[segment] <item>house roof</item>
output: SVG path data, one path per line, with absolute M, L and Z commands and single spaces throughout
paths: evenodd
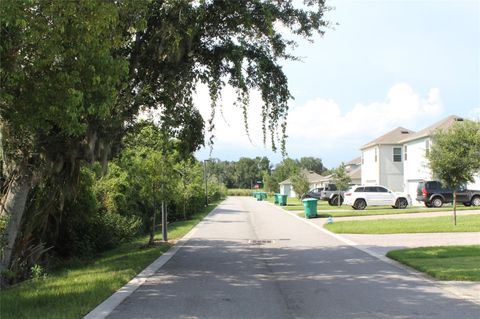
M 325 178 L 325 177 L 316 173 L 312 171 L 308 171 L 304 170 L 304 172 L 306 175 L 307 179 L 309 182 L 310 183 L 314 183 Z M 285 180 L 279 183 L 280 185 L 291 184 L 290 178 Z
M 397 127 L 397 128 L 385 134 L 370 142 L 366 144 L 361 147 L 361 150 L 377 145 L 386 144 L 399 144 L 401 140 L 403 140 L 410 134 L 414 133 L 414 131 L 401 127 Z
M 447 129 L 452 126 L 455 122 L 462 121 L 464 119 L 460 117 L 455 115 L 452 115 L 439 121 L 426 128 L 419 131 L 410 135 L 404 139 L 399 142 L 403 143 L 430 136 L 438 129 L 442 130 Z
M 361 163 L 361 156 L 358 157 L 354 159 L 353 159 L 345 164 L 346 165 L 360 165 Z
M 313 179 L 309 182 L 313 183 L 324 182 L 328 181 L 327 182 L 331 180 L 333 176 L 331 173 L 330 175 L 322 176 L 320 174 L 319 178 Z
M 361 179 L 361 166 L 349 172 L 348 173 L 348 174 L 352 180 L 355 179 Z

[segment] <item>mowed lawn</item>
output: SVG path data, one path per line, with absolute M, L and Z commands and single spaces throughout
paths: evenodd
M 337 206 L 330 206 L 327 201 L 317 201 L 317 217 L 343 217 L 360 216 L 383 215 L 397 214 L 418 213 L 438 212 L 445 211 L 453 211 L 453 205 L 447 204 L 440 208 L 429 208 L 421 206 L 409 207 L 405 209 L 396 209 L 389 206 L 372 206 L 368 207 L 364 210 L 355 210 L 350 206 L 345 205 Z M 296 198 L 288 198 L 287 202 L 287 206 L 280 206 L 287 211 L 303 211 L 304 209 L 302 202 Z M 472 207 L 474 206 L 467 207 L 460 204 L 457 206 L 457 210 L 461 211 L 468 210 L 480 210 L 480 207 Z M 273 195 L 268 201 L 274 202 Z M 298 214 L 299 216 L 303 216 L 303 214 Z
M 161 244 L 154 247 L 144 246 L 148 241 L 148 236 L 145 236 L 104 253 L 95 260 L 91 261 L 79 261 L 73 262 L 49 274 L 46 279 L 27 281 L 0 292 L 0 319 L 37 318 L 53 318 L 57 319 L 80 318 L 125 284 L 171 247 L 171 244 Z M 218 203 L 212 203 L 202 212 L 195 215 L 189 220 L 169 224 L 169 239 L 173 240 L 181 238 L 210 212 Z M 161 240 L 161 231 L 158 231 L 155 240 Z
M 382 234 L 405 233 L 424 233 L 447 232 L 480 232 L 480 214 L 470 215 L 457 216 L 457 225 L 453 225 L 453 216 L 432 217 L 424 218 L 398 219 L 385 219 L 361 221 L 342 221 L 324 225 L 325 228 L 335 233 L 370 234 Z
M 470 246 L 451 246 L 425 247 L 409 249 L 395 250 L 387 253 L 387 257 L 391 258 L 418 270 L 426 273 L 435 278 L 442 280 L 479 281 L 480 281 L 480 245 L 472 245 Z

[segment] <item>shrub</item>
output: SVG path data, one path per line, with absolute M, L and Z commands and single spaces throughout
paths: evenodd
M 252 194 L 252 192 L 258 191 L 260 190 L 248 189 L 228 189 L 227 192 L 228 196 L 251 196 Z
M 208 200 L 209 202 L 214 201 L 216 201 L 226 197 L 228 192 L 226 186 L 223 184 L 219 183 L 216 177 L 210 177 L 208 183 Z
M 74 200 L 68 201 L 65 205 L 59 236 L 54 249 L 61 255 L 70 257 L 75 256 L 90 256 L 96 253 L 113 247 L 132 238 L 137 235 L 141 226 L 140 218 L 136 216 L 123 216 L 116 212 L 109 212 L 109 208 L 117 207 L 115 204 L 107 207 L 103 206 L 103 202 L 98 202 L 93 186 L 94 182 L 93 175 L 85 166 L 82 170 L 80 188 L 77 196 Z

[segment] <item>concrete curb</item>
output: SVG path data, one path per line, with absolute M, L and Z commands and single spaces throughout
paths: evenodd
M 297 219 L 338 240 L 363 252 L 369 255 L 395 267 L 407 272 L 412 275 L 420 278 L 429 282 L 436 287 L 453 295 L 480 305 L 480 298 L 475 298 L 470 295 L 459 292 L 452 288 L 447 287 L 438 282 L 427 275 L 412 268 L 404 265 L 383 255 L 376 253 L 362 247 L 357 243 L 349 239 L 343 237 L 337 234 L 333 233 L 318 225 L 312 222 L 307 219 L 300 217 L 293 212 L 288 211 L 281 208 L 270 203 L 271 205 L 284 212 L 285 212 L 292 217 Z
M 112 311 L 139 288 L 148 278 L 154 274 L 166 264 L 188 241 L 196 232 L 205 219 L 216 211 L 220 205 L 220 204 L 208 214 L 193 228 L 181 239 L 173 246 L 168 251 L 163 254 L 130 281 L 88 313 L 83 319 L 101 319 L 105 318 L 112 313 Z

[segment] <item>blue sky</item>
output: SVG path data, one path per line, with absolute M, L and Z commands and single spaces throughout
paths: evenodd
M 323 38 L 317 37 L 314 43 L 300 41 L 295 54 L 303 58 L 303 62 L 284 62 L 284 70 L 288 77 L 291 92 L 295 98 L 290 104 L 288 127 L 287 153 L 293 158 L 308 156 L 321 157 L 326 167 L 333 167 L 360 155 L 359 148 L 365 143 L 398 126 L 418 130 L 452 114 L 480 119 L 480 1 L 330 1 L 329 5 L 336 8 L 327 14 L 328 20 L 338 24 L 334 30 L 328 29 Z M 253 143 L 248 140 L 242 127 L 241 112 L 232 106 L 234 93 L 228 87 L 223 94 L 223 115 L 217 116 L 216 142 L 211 157 L 227 160 L 236 160 L 240 157 L 268 156 L 274 164 L 281 161 L 281 155 L 272 152 L 261 143 L 259 112 L 257 106 L 261 99 L 252 91 L 252 103 L 250 115 L 251 139 Z M 205 102 L 208 98 L 205 88 L 199 87 L 198 92 L 199 109 L 206 118 L 209 113 Z M 196 153 L 199 159 L 207 159 L 209 151 L 204 149 Z

